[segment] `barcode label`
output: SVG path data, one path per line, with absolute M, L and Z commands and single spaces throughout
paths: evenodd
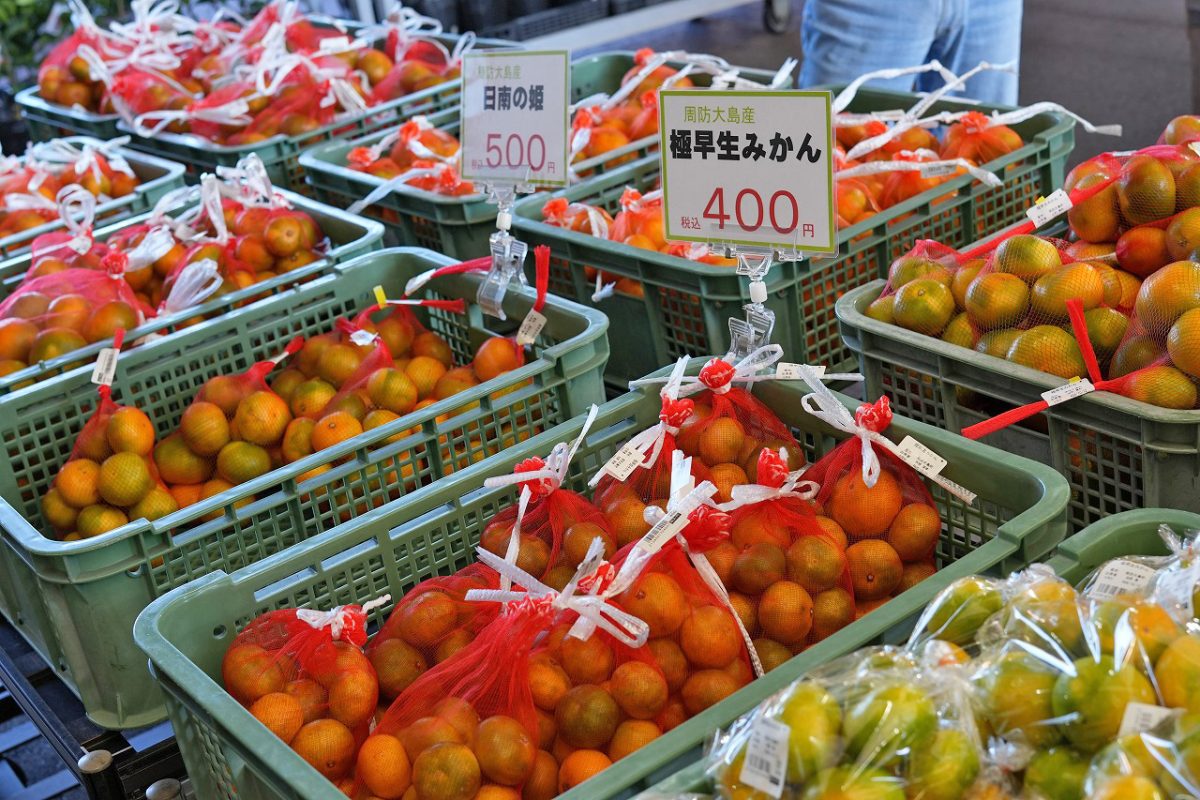
M 630 442 L 620 448 L 616 453 L 603 467 L 603 471 L 620 481 L 626 480 L 633 472 L 641 462 L 643 458 L 641 451 Z
M 782 795 L 786 773 L 788 753 L 789 727 L 781 722 L 760 716 L 753 724 L 740 776 L 740 782 L 776 798 Z
M 943 177 L 954 173 L 958 170 L 959 165 L 951 161 L 943 161 L 945 162 L 922 163 L 918 172 L 922 178 L 928 178 Z
M 802 367 L 806 365 L 782 362 L 777 364 L 775 378 L 783 380 L 803 380 Z M 823 365 L 815 366 L 808 365 L 807 369 L 811 371 L 816 378 L 823 378 L 827 368 Z
M 91 378 L 92 382 L 100 385 L 111 386 L 116 373 L 118 354 L 118 350 L 114 348 L 104 348 L 99 351 Z
M 516 340 L 519 345 L 524 346 L 532 344 L 538 335 L 546 325 L 547 319 L 544 315 L 535 310 L 531 309 L 519 328 L 516 336 Z
M 669 512 L 644 535 L 638 542 L 637 547 L 651 554 L 658 552 L 664 544 L 674 538 L 687 524 L 689 520 L 688 515 L 680 511 L 676 510 Z
M 1135 562 L 1118 559 L 1107 563 L 1100 569 L 1086 591 L 1087 597 L 1103 600 L 1111 599 L 1124 594 L 1143 594 L 1154 579 L 1157 573 L 1153 567 Z
M 1042 227 L 1071 209 L 1073 205 L 1068 195 L 1061 189 L 1057 189 L 1043 200 L 1026 210 L 1027 215 L 1037 227 Z
M 948 462 L 935 452 L 910 436 L 905 436 L 898 447 L 898 453 L 903 460 L 915 469 L 925 475 L 931 477 L 939 475 Z
M 1174 615 L 1182 622 L 1188 622 L 1195 617 L 1193 596 L 1200 574 L 1200 561 L 1185 567 L 1176 567 L 1158 574 L 1155 590 L 1155 598 L 1160 605 L 1179 610 L 1180 614 Z
M 1087 379 L 1080 380 L 1071 382 L 1042 393 L 1042 397 L 1048 405 L 1053 406 L 1089 393 L 1095 390 L 1094 385 Z
M 1130 702 L 1126 705 L 1118 735 L 1122 737 L 1137 734 L 1152 730 L 1165 720 L 1182 713 L 1183 709 L 1173 709 L 1155 705 L 1136 702 Z

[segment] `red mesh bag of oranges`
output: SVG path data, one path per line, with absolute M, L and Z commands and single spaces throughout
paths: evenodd
M 459 141 L 451 134 L 435 127 L 422 115 L 402 124 L 399 128 L 372 145 L 352 148 L 347 154 L 347 165 L 355 170 L 368 173 L 386 181 L 350 207 L 355 214 L 372 205 L 397 188 L 404 185 L 449 196 L 463 196 L 477 193 L 474 184 L 461 179 L 458 171 Z
M 409 26 L 391 24 L 388 29 L 383 56 L 390 56 L 386 73 L 381 69 L 383 62 L 376 57 L 378 63 L 365 66 L 360 63 L 357 68 L 367 71 L 373 86 L 370 97 L 372 104 L 389 101 L 460 77 L 462 58 L 475 44 L 474 33 L 465 33 L 456 44 L 453 51 L 449 51 L 437 40 L 414 35 Z M 411 10 L 402 7 L 401 14 Z
M 0 306 L 0 366 L 6 374 L 39 362 L 64 356 L 91 343 L 112 338 L 117 330 L 132 330 L 152 315 L 151 310 L 140 301 L 122 277 L 126 261 L 110 253 L 101 258 L 99 269 L 68 267 L 23 282 Z
M 178 507 L 173 497 L 159 479 L 151 454 L 155 444 L 156 430 L 147 415 L 135 407 L 120 405 L 111 399 L 111 386 L 103 384 L 98 387 L 98 404 L 78 436 L 68 459 L 56 474 L 52 486 L 42 497 L 41 509 L 44 520 L 63 542 L 94 537 L 137 519 L 153 520 L 176 511 Z
M 801 478 L 805 470 L 789 471 L 785 453 L 765 447 L 759 452 L 755 482 L 732 487 L 732 501 L 721 506 L 731 514 L 730 538 L 708 553 L 737 607 L 746 607 L 757 612 L 747 615 L 758 654 L 767 670 L 790 657 L 794 650 L 821 640 L 856 620 L 854 587 L 846 552 L 848 545 L 846 533 L 813 502 L 819 485 Z M 796 613 L 786 617 L 760 613 L 764 609 L 782 606 L 794 609 Z
M 90 63 L 79 52 L 81 48 L 88 48 L 94 53 L 101 51 L 115 55 L 128 52 L 128 47 L 98 27 L 89 15 L 83 19 L 75 19 L 73 11 L 73 20 L 77 26 L 76 30 L 52 48 L 43 60 L 38 70 L 39 95 L 47 101 L 68 107 L 80 107 L 86 110 L 103 112 L 107 109 L 105 85 L 98 78 L 94 78 Z
M 340 606 L 325 612 L 309 609 L 279 609 L 254 618 L 235 638 L 222 659 L 222 680 L 227 691 L 271 731 L 325 776 L 335 779 L 351 772 L 358 745 L 364 740 L 377 709 L 379 688 L 375 671 L 362 649 L 366 642 L 367 614 L 388 600 L 386 596 L 362 605 Z
M 936 569 L 935 554 L 942 528 L 939 511 L 922 476 L 970 505 L 975 495 L 932 470 L 921 474 L 902 455 L 905 451 L 882 434 L 891 425 L 892 415 L 887 397 L 862 405 L 852 414 L 807 367 L 800 368 L 812 392 L 801 400 L 805 410 L 851 437 L 828 452 L 803 475 L 821 487 L 815 498 L 821 515 L 836 525 L 822 525 L 840 539 L 839 528 L 848 543 L 845 554 L 853 586 L 856 614 L 868 612 L 932 574 Z
M 132 193 L 140 183 L 135 171 L 118 149 L 128 143 L 128 136 L 105 141 L 83 136 L 54 139 L 31 145 L 26 154 L 26 164 L 37 175 L 55 176 L 62 186 L 79 185 L 99 200 L 124 197 Z M 39 179 L 35 177 L 31 184 L 36 184 Z
M 218 375 L 206 381 L 182 415 L 178 429 L 158 443 L 154 451 L 154 460 L 160 475 L 170 488 L 181 508 L 252 480 L 285 463 L 288 444 L 286 433 L 292 420 L 288 404 L 267 385 L 266 377 L 283 358 L 299 349 L 302 339 L 296 338 L 277 358 L 258 362 L 239 375 Z M 238 505 L 249 503 L 249 497 Z
M 613 556 L 618 546 L 606 516 L 587 498 L 562 486 L 568 476 L 573 456 L 589 430 L 599 409 L 592 405 L 580 436 L 573 443 L 559 442 L 545 458 L 533 457 L 519 462 L 511 475 L 493 476 L 485 480 L 485 487 L 514 486 L 518 487 L 518 502 L 500 511 L 484 528 L 479 542 L 482 548 L 509 561 L 553 588 L 560 591 L 582 563 L 594 540 L 602 543 L 601 555 L 607 559 Z

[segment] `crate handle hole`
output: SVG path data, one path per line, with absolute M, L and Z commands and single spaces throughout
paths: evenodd
M 217 625 L 213 630 L 213 634 L 214 638 L 219 639 L 224 638 L 227 632 L 226 626 L 222 625 Z

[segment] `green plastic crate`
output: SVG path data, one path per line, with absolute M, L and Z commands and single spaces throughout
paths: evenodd
M 183 185 L 183 167 L 171 161 L 123 148 L 119 148 L 115 151 L 125 159 L 140 181 L 133 192 L 125 196 L 96 204 L 96 221 L 108 224 L 138 214 L 150 211 L 165 194 Z M 64 229 L 66 225 L 60 220 L 55 220 L 0 239 L 0 258 L 8 259 L 28 251 L 36 237 L 43 234 Z M 65 137 L 65 141 L 76 143 L 75 137 Z
M 131 147 L 182 163 L 186 166 L 185 179 L 190 183 L 198 183 L 202 174 L 215 172 L 218 167 L 232 167 L 251 152 L 261 158 L 271 180 L 275 186 L 306 194 L 310 194 L 299 159 L 304 150 L 324 142 L 358 136 L 382 129 L 391 129 L 413 116 L 458 107 L 462 80 L 454 80 L 373 106 L 358 114 L 346 115 L 327 125 L 300 136 L 277 135 L 255 144 L 232 146 L 223 145 L 195 136 L 164 131 L 149 137 L 138 135 L 123 119 L 117 122 L 118 133 L 132 136 Z M 475 49 L 493 49 L 515 47 L 512 43 L 490 39 L 477 39 Z M 441 35 L 434 37 L 453 49 L 458 36 Z
M 1200 410 L 1182 411 L 1161 408 L 1107 392 L 1098 392 L 1053 407 L 1022 423 L 988 435 L 986 442 L 1053 466 L 1066 477 L 1071 488 L 1070 521 L 1073 532 L 1121 511 L 1149 507 L 1167 507 L 1200 511 Z M 848 347 L 859 355 L 868 394 L 889 394 L 895 408 L 912 417 L 956 431 L 1011 408 L 1040 400 L 1042 392 L 1063 384 L 1061 378 L 866 317 L 865 307 L 881 293 L 884 283 L 877 280 L 845 295 L 838 303 L 837 312 Z
M 390 592 L 394 601 L 423 578 L 449 573 L 470 563 L 482 528 L 499 509 L 516 502 L 513 488 L 481 489 L 486 476 L 508 473 L 521 459 L 548 452 L 556 442 L 575 439 L 583 424 L 577 419 L 506 451 L 499 457 L 443 480 L 292 551 L 232 575 L 215 573 L 153 603 L 137 620 L 134 637 L 150 657 L 153 671 L 167 692 L 171 719 L 196 795 L 207 798 L 334 800 L 342 796 L 226 693 L 219 681 L 221 658 L 237 631 L 256 615 L 269 609 L 300 606 L 319 608 L 365 600 Z M 896 623 L 910 618 L 952 579 L 977 572 L 1010 570 L 1042 557 L 1059 543 L 1064 533 L 1065 483 L 1049 468 L 897 416 L 888 433 L 895 438 L 911 434 L 950 460 L 945 473 L 981 495 L 972 508 L 936 489 L 934 495 L 948 525 L 936 550 L 941 572 L 789 661 L 792 672 L 834 657 L 882 637 L 901 636 Z M 681 758 L 689 760 L 711 731 L 752 707 L 781 684 L 774 671 L 623 760 L 619 766 L 563 795 L 566 800 L 593 800 L 624 796 L 652 781 Z M 635 432 L 657 422 L 660 406 L 657 389 L 645 387 L 603 405 L 586 440 L 573 461 L 569 485 L 577 490 Z M 801 409 L 801 384 L 765 383 L 754 393 L 795 431 L 811 460 L 843 438 Z M 391 610 L 385 607 L 373 616 L 377 623 Z
M 228 312 L 247 300 L 300 283 L 327 272 L 332 265 L 342 263 L 369 252 L 380 249 L 383 231 L 378 222 L 355 216 L 291 192 L 281 191 L 281 195 L 295 208 L 310 213 L 333 245 L 325 257 L 303 267 L 236 291 L 214 297 L 184 313 L 154 317 L 126 334 L 126 348 L 131 348 L 136 341 L 149 334 L 167 335 L 182 329 L 184 324 L 198 316 L 218 315 Z M 82 362 L 93 362 L 100 349 L 111 345 L 111 339 L 104 339 L 64 355 L 0 377 L 0 408 L 5 404 L 7 396 L 19 388 L 74 369 Z M 0 302 L 17 289 L 30 265 L 31 257 L 27 254 L 0 261 Z M 129 227 L 141 224 L 151 215 L 146 213 L 97 230 L 94 235 L 95 241 L 105 241 L 111 236 Z M 190 209 L 181 209 L 176 216 Z
M 543 311 L 549 318 L 527 365 L 153 522 L 138 520 L 94 539 L 64 543 L 43 537 L 39 502 L 96 403 L 88 366 L 13 395 L 0 420 L 6 458 L 0 468 L 0 610 L 80 697 L 90 718 L 106 728 L 130 728 L 157 721 L 166 714 L 163 702 L 132 639 L 133 618 L 155 597 L 215 570 L 234 571 L 358 516 L 420 484 L 492 454 L 490 443 L 526 436 L 572 418 L 602 398 L 602 369 L 607 356 L 606 321 L 601 313 L 550 297 Z M 113 392 L 115 401 L 137 405 L 153 419 L 160 436 L 176 430 L 182 413 L 208 377 L 240 373 L 259 360 L 276 355 L 293 336 L 331 331 L 335 320 L 374 306 L 374 285 L 399 298 L 408 278 L 453 261 L 421 249 L 393 249 L 367 255 L 298 287 L 121 355 Z M 512 336 L 533 303 L 533 290 L 507 292 L 503 303 L 510 322 L 499 324 L 473 306 L 465 314 L 419 309 L 430 327 L 448 340 L 458 363 L 468 363 L 479 343 L 494 332 Z M 429 284 L 433 295 L 474 300 L 481 275 L 442 276 Z M 235 502 L 257 497 L 247 508 L 235 509 Z
M 495 230 L 496 206 L 480 194 L 463 197 L 447 197 L 409 187 L 401 187 L 364 212 L 384 223 L 390 244 L 422 246 L 465 260 L 488 254 L 488 238 Z M 306 151 L 301 157 L 300 162 L 315 196 L 333 205 L 347 208 L 386 181 L 346 166 L 348 152 L 354 147 L 371 145 L 393 131 L 389 129 L 351 141 L 338 141 Z M 617 90 L 625 73 L 634 66 L 634 53 L 617 52 L 594 55 L 573 62 L 571 72 L 571 103 L 601 92 L 611 93 Z M 657 147 L 658 137 L 650 137 L 574 165 L 579 173 L 603 174 L 615 160 L 645 156 Z M 455 107 L 429 116 L 432 124 L 455 135 L 459 126 L 459 109 Z M 773 72 L 739 67 L 741 77 L 767 84 L 773 77 Z M 711 75 L 699 74 L 693 77 L 698 86 L 708 85 Z M 647 367 L 640 376 L 666 362 L 661 361 Z
M 773 266 L 768 277 L 769 305 L 776 313 L 774 340 L 784 346 L 787 360 L 839 368 L 854 358 L 840 340 L 833 304 L 843 292 L 886 274 L 889 264 L 917 239 L 932 238 L 954 246 L 966 245 L 991 231 L 1025 218 L 1026 208 L 1062 183 L 1066 158 L 1074 146 L 1074 122 L 1061 114 L 1042 114 L 1014 127 L 1027 142 L 1022 148 L 983 166 L 1003 178 L 1004 186 L 986 187 L 964 174 L 839 232 L 840 256 Z M 531 246 L 545 244 L 552 246 L 551 291 L 590 304 L 595 282 L 585 278 L 585 266 L 639 281 L 644 289 L 644 298 L 618 293 L 598 304 L 612 319 L 614 355 L 605 377 L 619 386 L 683 355 L 725 352 L 729 344 L 727 318 L 743 316 L 742 306 L 750 300 L 747 281 L 730 268 L 705 265 L 559 228 L 542 222 L 541 209 L 550 195 L 541 193 L 517 203 L 514 215 L 514 231 Z M 644 192 L 656 188 L 660 169 L 657 156 L 555 193 L 573 201 L 599 205 L 615 215 L 624 186 L 631 185 Z M 918 96 L 907 93 L 860 89 L 847 110 L 859 113 L 912 106 Z M 945 99 L 935 104 L 930 113 L 974 109 L 989 113 L 994 108 Z
M 38 86 L 34 85 L 17 92 L 15 102 L 20 107 L 31 141 L 42 142 L 66 136 L 87 135 L 104 141 L 118 137 L 117 123 L 120 119 L 117 114 L 102 114 L 78 108 L 70 108 L 47 101 L 40 96 Z
M 1047 562 L 1058 575 L 1074 584 L 1078 584 L 1108 560 L 1131 555 L 1168 555 L 1165 546 L 1157 531 L 1161 524 L 1167 524 L 1180 533 L 1190 530 L 1200 530 L 1200 514 L 1169 508 L 1152 508 L 1119 513 L 1094 523 L 1079 533 L 1065 540 Z M 712 794 L 712 782 L 705 776 L 706 762 L 698 761 L 657 783 L 638 796 L 637 800 L 662 800 L 690 794 Z M 780 684 L 781 689 L 802 674 L 789 665 L 778 670 L 788 669 L 789 677 Z M 915 623 L 915 615 L 907 624 Z

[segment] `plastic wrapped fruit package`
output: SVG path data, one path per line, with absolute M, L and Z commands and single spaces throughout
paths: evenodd
M 812 501 L 820 487 L 802 478 L 806 470 L 789 471 L 785 453 L 764 447 L 758 455 L 755 481 L 732 488 L 732 501 L 720 506 L 731 514 L 730 538 L 708 553 L 736 607 L 750 610 L 744 617 L 765 670 L 778 665 L 796 650 L 824 639 L 857 619 L 854 583 L 847 554 L 848 541 L 845 532 Z M 913 569 L 909 580 L 916 581 L 925 577 L 925 569 Z M 793 623 L 797 615 L 808 622 L 798 627 Z M 799 612 L 780 615 L 781 607 Z
M 851 437 L 831 450 L 804 472 L 804 478 L 821 486 L 816 498 L 822 514 L 839 527 L 848 543 L 845 554 L 852 580 L 856 614 L 864 614 L 931 575 L 936 569 L 935 555 L 942 530 L 942 518 L 924 480 L 971 505 L 975 495 L 937 472 L 919 472 L 914 465 L 921 461 L 909 454 L 924 447 L 914 441 L 908 451 L 883 435 L 893 419 L 887 397 L 862 405 L 852 414 L 807 366 L 800 369 L 812 392 L 801 399 L 806 411 Z
M 855 798 L 942 800 L 1008 796 L 1008 781 L 989 761 L 984 736 L 975 721 L 966 669 L 953 658 L 922 657 L 893 647 L 874 647 L 856 652 L 817 668 L 773 696 L 721 733 L 709 758 L 709 770 L 718 798 L 757 800 L 784 797 L 824 800 Z
M 122 406 L 111 400 L 111 386 L 101 385 L 98 389 L 98 405 L 80 432 L 69 458 L 58 471 L 51 486 L 41 498 L 42 517 L 60 540 L 69 541 L 98 536 L 138 519 L 154 520 L 176 511 L 179 505 L 160 480 L 151 455 L 155 445 L 156 433 L 152 422 L 145 413 L 132 406 Z
M 386 596 L 365 604 L 341 606 L 325 612 L 309 609 L 278 609 L 255 618 L 239 633 L 223 656 L 221 671 L 224 688 L 256 718 L 321 773 L 334 780 L 351 772 L 358 746 L 367 735 L 377 709 L 379 686 L 374 668 L 362 649 L 366 642 L 367 613 L 388 600 Z
M 302 341 L 298 338 L 291 342 L 277 358 L 256 363 L 243 373 L 236 375 L 220 375 L 207 380 L 180 418 L 178 429 L 158 443 L 154 450 L 154 460 L 160 475 L 182 508 L 252 480 L 285 463 L 286 433 L 293 418 L 287 403 L 267 385 L 266 377 L 283 358 L 299 349 Z M 238 506 L 250 503 L 251 497 L 238 502 Z

